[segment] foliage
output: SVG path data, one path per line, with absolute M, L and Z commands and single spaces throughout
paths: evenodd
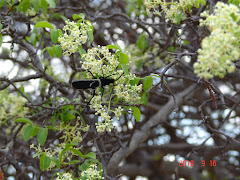
M 174 176 L 192 179 L 192 168 L 183 167 L 185 161 L 193 160 L 195 165 L 204 160 L 204 167 L 198 171 L 196 177 L 203 178 L 207 175 L 213 178 L 237 178 L 239 162 L 239 82 L 239 38 L 240 34 L 239 23 L 239 0 L 229 0 L 229 4 L 208 2 L 203 0 L 185 0 L 175 1 L 149 0 L 85 1 L 30 0 L 12 1 L 0 1 L 1 16 L 0 29 L 0 61 L 3 65 L 0 81 L 0 162 L 0 180 L 3 175 L 23 179 L 30 179 L 30 173 L 34 179 L 75 179 L 117 179 L 123 174 L 134 180 L 137 176 L 144 176 L 150 179 L 169 179 Z M 98 88 L 77 90 L 72 87 L 72 82 L 79 79 L 99 83 Z M 103 80 L 111 80 L 113 83 L 102 86 Z M 11 174 L 12 169 L 16 170 L 16 174 Z M 235 166 L 235 171 L 227 165 Z M 213 170 L 217 164 L 220 168 Z M 172 162 L 172 158 L 180 163 Z

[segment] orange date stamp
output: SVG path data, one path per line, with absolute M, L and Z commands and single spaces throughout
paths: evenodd
M 194 166 L 194 161 L 192 160 L 180 160 L 179 162 L 179 166 Z M 216 160 L 209 160 L 209 162 L 204 161 L 206 160 L 202 160 L 201 162 L 201 166 L 206 166 L 207 163 L 209 163 L 210 166 L 215 167 L 216 165 Z

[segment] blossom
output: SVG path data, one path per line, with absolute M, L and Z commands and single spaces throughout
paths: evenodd
M 87 33 L 88 31 L 92 31 L 91 29 L 91 25 L 88 23 L 79 23 L 81 24 L 76 23 L 73 21 L 68 20 L 64 22 L 66 23 L 66 24 L 63 29 L 64 33 L 60 36 L 58 37 L 58 41 L 59 41 L 61 46 L 64 51 L 64 55 L 68 56 L 78 51 L 79 46 L 86 43 L 87 41 Z
M 97 165 L 95 164 L 91 164 L 86 170 L 81 173 L 81 176 L 86 178 L 89 179 L 93 180 L 100 179 L 104 179 L 101 174 L 102 174 L 102 170 L 97 170 Z
M 240 13 L 237 6 L 231 4 L 229 5 L 225 4 L 221 2 L 217 2 L 214 12 L 211 16 L 207 10 L 200 15 L 206 17 L 206 19 L 200 21 L 200 26 L 207 25 L 211 31 L 210 36 L 204 38 L 201 44 L 201 49 L 198 50 L 198 59 L 196 63 L 194 63 L 194 72 L 200 77 L 208 79 L 212 78 L 215 76 L 222 78 L 228 73 L 234 72 L 235 68 L 233 61 L 237 61 L 240 56 L 239 48 L 240 48 L 239 38 L 240 30 L 239 24 L 240 22 Z
M 174 23 L 180 23 L 178 22 L 182 19 L 185 19 L 187 16 L 186 10 L 187 12 L 192 10 L 191 9 L 191 8 L 194 4 L 197 8 L 198 7 L 200 3 L 205 4 L 205 0 L 184 0 L 174 1 L 170 2 L 165 0 L 145 0 L 144 4 L 146 5 L 147 10 L 148 14 L 152 8 L 153 9 L 153 13 L 160 16 L 164 13 L 166 18 L 167 19 L 171 20 Z M 157 9 L 160 5 L 162 10 L 162 11 L 157 10 Z

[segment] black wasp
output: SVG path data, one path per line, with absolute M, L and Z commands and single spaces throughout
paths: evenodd
M 114 84 L 114 82 L 118 80 L 123 74 L 123 73 L 115 80 L 111 78 L 108 78 L 113 75 L 114 75 L 114 74 L 104 77 L 99 77 L 99 79 L 97 79 L 88 69 L 88 72 L 92 75 L 94 79 L 82 80 L 74 81 L 72 84 L 72 86 L 76 89 L 92 89 L 94 90 L 92 98 L 91 98 L 87 104 L 87 106 L 88 106 L 92 99 L 95 95 L 95 89 L 98 87 L 104 88 L 104 86 L 109 85 L 112 83 Z M 112 91 L 113 93 L 113 90 Z
M 74 81 L 72 84 L 73 87 L 77 89 L 94 89 L 94 90 L 98 87 L 102 87 L 103 89 L 103 87 L 112 83 L 113 83 L 119 79 L 122 75 L 116 80 L 115 80 L 111 78 L 108 78 L 113 75 L 110 75 L 106 77 L 99 77 L 99 79 L 97 79 L 88 69 L 88 72 L 92 75 L 94 79 L 88 80 L 84 80 Z

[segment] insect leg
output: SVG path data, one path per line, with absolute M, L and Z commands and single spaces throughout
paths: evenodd
M 82 112 L 83 113 L 89 105 L 91 101 L 95 95 L 95 89 L 93 89 L 93 94 L 91 98 L 90 99 Z
M 92 76 L 95 80 L 96 78 L 92 73 L 90 70 L 87 70 Z

